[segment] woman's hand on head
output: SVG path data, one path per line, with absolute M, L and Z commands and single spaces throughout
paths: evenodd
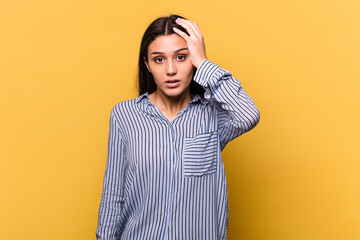
M 178 18 L 176 21 L 176 23 L 183 27 L 185 29 L 186 29 L 190 36 L 189 36 L 184 32 L 174 27 L 173 30 L 185 40 L 188 46 L 190 54 L 190 58 L 193 65 L 197 68 L 198 68 L 203 60 L 207 58 L 205 48 L 204 37 L 196 23 L 186 19 Z

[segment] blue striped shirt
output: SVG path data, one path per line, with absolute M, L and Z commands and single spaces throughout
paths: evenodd
M 228 223 L 228 203 L 226 178 L 221 153 L 228 142 L 255 127 L 260 120 L 260 113 L 253 101 L 230 72 L 205 59 L 198 68 L 193 79 L 206 90 L 203 98 L 196 94 L 190 103 L 176 115 L 172 122 L 168 121 L 156 107 L 150 103 L 147 92 L 136 98 L 118 103 L 112 108 L 110 116 L 107 161 L 103 184 L 103 189 L 96 232 L 97 238 L 102 240 L 125 239 L 226 239 Z

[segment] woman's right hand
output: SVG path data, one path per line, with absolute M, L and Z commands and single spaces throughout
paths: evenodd
M 190 58 L 193 65 L 197 68 L 198 68 L 203 60 L 207 58 L 206 55 L 205 45 L 204 41 L 204 37 L 196 23 L 186 19 L 178 18 L 175 22 L 186 29 L 190 36 L 189 36 L 184 32 L 174 27 L 173 30 L 185 40 L 188 46 L 188 47 L 190 54 Z

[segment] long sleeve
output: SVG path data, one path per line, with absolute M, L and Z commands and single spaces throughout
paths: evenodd
M 108 148 L 106 168 L 103 183 L 103 190 L 99 209 L 98 224 L 96 231 L 96 237 L 100 240 L 112 240 L 117 239 L 120 230 L 119 226 L 121 207 L 123 200 L 123 184 L 125 160 L 125 150 L 119 129 L 119 123 L 117 120 L 113 109 L 111 113 L 109 125 Z
M 200 64 L 193 79 L 202 86 L 206 90 L 204 95 L 205 99 L 214 102 L 216 108 L 218 113 L 218 126 L 220 138 L 221 149 L 223 150 L 228 142 L 255 127 L 260 119 L 260 113 L 253 101 L 241 86 L 241 83 L 231 75 L 231 73 L 223 69 L 219 66 L 206 59 Z

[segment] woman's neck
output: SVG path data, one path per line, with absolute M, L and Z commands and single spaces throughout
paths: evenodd
M 189 90 L 186 91 L 182 94 L 176 97 L 171 97 L 166 95 L 162 92 L 158 90 L 156 90 L 156 91 L 150 94 L 149 93 L 149 97 L 151 104 L 155 105 L 167 119 L 168 119 L 170 123 L 174 117 L 184 108 L 186 107 L 188 103 L 192 100 L 192 97 Z

